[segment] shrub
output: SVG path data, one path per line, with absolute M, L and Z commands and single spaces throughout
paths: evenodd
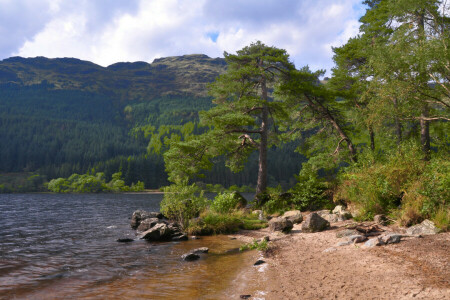
M 213 211 L 220 213 L 228 213 L 235 209 L 240 208 L 244 208 L 247 203 L 246 199 L 241 195 L 237 192 L 224 192 L 222 193 L 218 193 L 210 207 Z
M 264 251 L 268 249 L 268 241 L 264 239 L 260 241 L 259 241 L 255 239 L 252 243 L 249 243 L 244 245 L 239 248 L 240 251 L 253 250 L 255 250 Z
M 164 197 L 160 204 L 160 210 L 166 217 L 179 223 L 185 228 L 187 228 L 190 219 L 196 217 L 206 208 L 208 201 L 204 196 L 203 193 L 195 184 L 191 185 L 187 185 L 185 182 L 181 184 L 176 184 L 163 188 L 164 193 Z

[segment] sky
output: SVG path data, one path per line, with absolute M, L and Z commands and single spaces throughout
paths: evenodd
M 211 57 L 223 57 L 223 51 L 234 53 L 253 42 L 260 41 L 267 45 L 286 49 L 297 68 L 307 65 L 313 70 L 326 69 L 328 76 L 333 65 L 332 56 L 332 46 L 339 46 L 358 33 L 359 25 L 358 20 L 365 12 L 365 7 L 361 4 L 362 0 L 0 0 L 0 60 L 13 56 L 33 57 L 38 56 L 53 57 L 73 57 L 94 62 L 103 66 L 124 61 L 145 61 L 150 63 L 156 58 L 189 54 L 205 54 Z

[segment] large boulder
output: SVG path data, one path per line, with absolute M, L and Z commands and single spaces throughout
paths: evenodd
M 316 232 L 321 231 L 329 227 L 330 223 L 318 214 L 314 212 L 310 214 L 309 214 L 303 222 L 302 225 L 302 231 L 305 232 Z
M 141 210 L 135 210 L 132 215 L 130 224 L 133 229 L 134 229 L 138 228 L 141 222 L 146 219 L 151 218 L 155 218 L 162 219 L 163 217 L 163 215 L 161 213 L 157 212 L 148 212 Z
M 421 223 L 410 227 L 406 230 L 407 234 L 412 235 L 431 235 L 439 233 L 439 230 L 432 221 L 431 221 L 427 219 Z
M 284 213 L 282 217 L 291 221 L 295 224 L 298 224 L 302 222 L 303 221 L 303 217 L 300 211 L 298 210 L 291 210 L 293 211 L 288 211 Z
M 143 239 L 151 241 L 162 241 L 171 239 L 173 232 L 166 223 L 158 223 L 150 229 L 146 231 L 141 234 L 140 238 Z
M 281 231 L 285 233 L 287 233 L 291 231 L 293 227 L 293 222 L 290 220 L 286 218 L 280 217 L 276 217 L 278 218 L 273 218 L 268 222 L 269 226 L 269 229 L 272 231 Z
M 140 222 L 139 226 L 137 228 L 138 231 L 142 232 L 146 231 L 150 229 L 157 224 L 163 221 L 159 220 L 161 219 L 155 218 L 147 218 Z

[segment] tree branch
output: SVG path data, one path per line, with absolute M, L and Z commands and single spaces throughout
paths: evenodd
M 249 135 L 245 134 L 244 134 L 240 136 L 239 135 L 239 139 L 242 139 L 241 146 L 245 146 L 247 140 L 254 146 L 258 148 L 260 145 L 260 144 L 252 139 Z

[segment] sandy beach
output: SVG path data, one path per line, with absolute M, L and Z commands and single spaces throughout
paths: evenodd
M 300 225 L 296 225 L 290 234 L 270 233 L 268 229 L 242 232 L 235 237 L 248 241 L 268 235 L 271 240 L 270 250 L 264 253 L 256 251 L 253 259 L 263 259 L 267 264 L 253 266 L 254 261 L 249 261 L 234 281 L 228 292 L 229 299 L 238 299 L 245 295 L 250 299 L 394 299 L 450 299 L 450 232 L 419 238 L 404 238 L 400 243 L 365 249 L 361 244 L 353 244 L 345 246 L 336 246 L 342 239 L 336 237 L 336 233 L 343 229 L 350 221 L 333 224 L 329 230 L 316 233 L 302 233 Z M 389 227 L 383 227 L 387 231 L 394 230 Z

